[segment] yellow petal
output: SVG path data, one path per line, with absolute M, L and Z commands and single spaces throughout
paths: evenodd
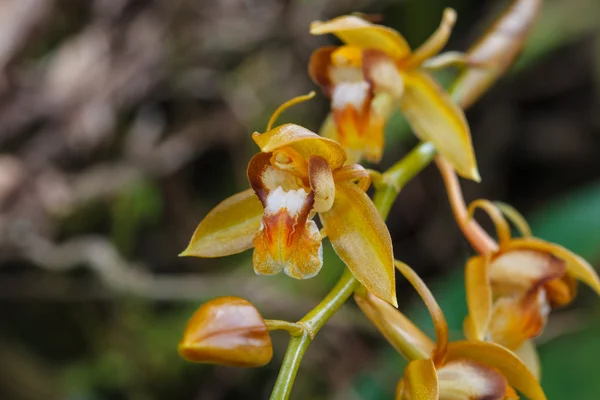
M 409 363 L 404 371 L 403 382 L 400 389 L 401 393 L 398 393 L 396 398 L 404 400 L 439 400 L 439 394 L 438 379 L 434 363 L 430 360 L 414 360 Z
M 356 184 L 361 190 L 366 191 L 369 187 L 371 183 L 371 178 L 369 174 L 364 167 L 359 164 L 354 164 L 350 165 L 347 165 L 335 171 L 333 175 L 336 182 L 342 182 L 349 181 Z
M 196 229 L 187 248 L 179 255 L 183 256 L 212 257 L 219 257 L 239 253 L 252 247 L 254 235 L 258 232 L 263 214 L 262 204 L 252 189 L 248 189 L 225 200 L 215 207 L 200 223 Z
M 236 297 L 220 297 L 203 304 L 194 314 L 189 321 L 178 347 L 178 351 L 183 358 L 193 362 L 212 363 L 233 366 L 257 367 L 264 365 L 272 359 L 272 347 L 268 328 L 259 312 L 251 303 L 244 299 Z
M 529 369 L 538 381 L 540 381 L 541 375 L 541 371 L 540 362 L 536 346 L 532 340 L 527 340 L 517 349 L 514 352 L 519 358 Z
M 469 204 L 468 211 L 468 218 L 472 219 L 477 208 L 480 208 L 486 212 L 495 225 L 498 240 L 500 247 L 501 247 L 510 240 L 511 236 L 510 227 L 499 208 L 491 201 L 484 199 L 477 199 Z
M 335 185 L 333 175 L 328 163 L 324 158 L 317 156 L 311 156 L 308 165 L 308 170 L 310 185 L 315 195 L 314 202 L 314 212 L 322 212 L 327 211 L 332 207 L 335 195 Z
M 408 360 L 423 359 L 429 359 L 435 346 L 432 340 L 399 311 L 387 303 L 367 291 L 356 292 L 354 298 L 361 310 L 383 335 L 394 348 Z
M 465 274 L 466 294 L 470 320 L 473 330 L 474 338 L 478 340 L 484 340 L 487 332 L 492 308 L 492 292 L 488 272 L 488 264 L 489 260 L 482 256 L 472 258 L 467 262 Z
M 552 280 L 544 284 L 544 288 L 549 302 L 553 308 L 563 307 L 571 303 L 577 294 L 577 282 L 575 278 L 568 274 L 566 274 L 561 278 Z
M 534 376 L 527 367 L 515 354 L 501 346 L 490 342 L 478 342 L 461 341 L 449 343 L 447 353 L 447 358 L 448 362 L 459 359 L 467 359 L 475 361 L 497 369 L 501 372 L 508 381 L 509 384 L 521 392 L 531 400 L 545 400 L 546 398 L 542 389 Z
M 591 265 L 582 258 L 563 247 L 556 244 L 551 243 L 535 238 L 524 238 L 522 239 L 515 239 L 510 242 L 507 249 L 526 248 L 535 249 L 548 252 L 554 256 L 565 261 L 567 265 L 567 273 L 591 287 L 600 296 L 600 279 L 597 273 Z
M 333 46 L 329 46 L 325 47 L 322 47 L 313 52 L 310 58 L 308 71 L 311 79 L 323 89 L 327 97 L 331 97 L 333 85 L 330 75 L 330 71 L 332 64 L 331 55 L 336 51 L 337 47 Z
M 315 21 L 311 24 L 310 33 L 314 35 L 334 34 L 346 44 L 360 48 L 381 50 L 390 56 L 397 59 L 403 58 L 410 54 L 410 48 L 405 39 L 396 31 L 390 28 L 384 26 L 373 24 L 361 18 L 354 16 L 342 16 L 326 22 Z
M 386 226 L 370 198 L 357 185 L 346 182 L 337 182 L 334 204 L 331 210 L 320 214 L 322 223 L 335 251 L 357 278 L 369 291 L 391 304 L 397 306 L 395 290 L 395 279 L 391 238 Z
M 565 262 L 549 253 L 545 252 L 526 249 L 514 249 L 506 252 L 493 259 L 489 267 L 489 275 L 495 295 L 511 295 L 515 293 L 519 294 L 530 291 L 554 279 L 560 278 L 565 274 L 566 268 Z
M 397 100 L 401 98 L 404 92 L 404 81 L 395 61 L 382 52 L 373 50 L 365 50 L 363 56 L 363 69 L 365 78 L 369 80 L 377 92 L 383 92 L 387 93 Z
M 491 367 L 481 363 L 466 359 L 462 359 L 449 362 L 438 368 L 438 376 L 440 399 L 464 400 L 481 399 L 500 399 L 504 400 L 509 388 L 505 377 L 499 372 Z
M 400 107 L 416 134 L 422 140 L 432 142 L 439 153 L 445 157 L 452 165 L 459 175 L 478 182 L 480 179 L 472 144 L 470 130 L 463 112 L 434 80 L 424 73 L 417 71 L 411 71 L 403 74 L 405 85 L 405 91 L 400 103 Z
M 418 48 L 415 51 L 408 61 L 407 66 L 416 67 L 426 60 L 440 52 L 447 42 L 450 36 L 457 17 L 456 12 L 450 8 L 445 8 L 442 20 L 437 30 L 429 37 L 427 41 Z
M 264 153 L 272 152 L 281 148 L 288 146 L 299 153 L 307 160 L 312 156 L 320 156 L 327 160 L 332 170 L 341 167 L 344 163 L 346 159 L 346 155 L 342 147 L 334 141 L 326 138 L 321 137 L 309 130 L 298 125 L 292 124 L 284 124 L 262 134 L 255 132 L 252 136 L 254 141 Z
M 436 334 L 436 348 L 433 355 L 433 359 L 436 363 L 442 360 L 445 353 L 448 342 L 448 329 L 447 322 L 442 311 L 430 290 L 417 274 L 408 265 L 396 260 L 395 265 L 402 275 L 410 282 L 424 302 L 432 318 Z

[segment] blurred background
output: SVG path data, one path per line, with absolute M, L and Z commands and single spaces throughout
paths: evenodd
M 0 400 L 217 399 L 266 399 L 273 385 L 288 339 L 284 332 L 274 332 L 275 357 L 262 369 L 240 369 L 188 364 L 179 358 L 175 348 L 189 316 L 200 303 L 220 295 L 239 295 L 255 303 L 266 318 L 295 320 L 312 308 L 334 283 L 343 268 L 327 245 L 323 272 L 311 280 L 298 282 L 284 276 L 256 277 L 251 268 L 251 252 L 215 260 L 177 258 L 201 218 L 222 199 L 246 187 L 245 166 L 256 150 L 249 134 L 264 129 L 269 116 L 281 102 L 314 89 L 307 74 L 307 60 L 316 47 L 336 41 L 331 37 L 310 37 L 308 23 L 356 11 L 382 14 L 382 23 L 400 30 L 415 47 L 435 29 L 445 6 L 455 7 L 460 17 L 448 49 L 465 50 L 508 2 L 468 0 L 285 0 L 0 0 Z M 463 182 L 467 200 L 483 197 L 512 203 L 529 218 L 536 235 L 565 245 L 598 266 L 600 262 L 600 5 L 596 0 L 547 0 L 518 65 L 468 113 L 483 181 L 480 185 Z M 466 309 L 461 267 L 471 252 L 452 219 L 440 177 L 432 166 L 406 187 L 388 219 L 397 258 L 413 266 L 433 288 L 455 334 L 458 338 Z M 350 301 L 313 342 L 301 367 L 292 399 L 390 399 L 404 364 Z M 543 368 L 543 384 L 550 399 L 597 400 L 600 396 L 597 362 L 600 356 L 600 303 L 588 288 L 582 287 L 575 305 L 555 313 L 539 342 Z M 402 117 L 396 114 L 388 126 L 384 170 L 417 143 Z M 321 94 L 316 99 L 290 109 L 282 118 L 317 130 L 329 106 Z M 426 329 L 432 328 L 426 313 L 406 281 L 397 280 L 401 307 Z

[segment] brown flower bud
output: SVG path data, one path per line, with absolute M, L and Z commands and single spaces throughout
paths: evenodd
M 179 354 L 185 359 L 193 362 L 210 363 L 234 366 L 254 367 L 263 366 L 272 359 L 272 346 L 268 329 L 263 318 L 255 307 L 249 301 L 236 297 L 221 297 L 212 300 L 199 307 L 189 321 L 178 347 Z

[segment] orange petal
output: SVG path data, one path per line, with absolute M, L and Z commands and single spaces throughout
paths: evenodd
M 196 311 L 189 321 L 178 347 L 179 354 L 188 361 L 236 366 L 257 367 L 267 364 L 272 359 L 272 347 L 268 329 L 261 315 L 251 303 L 241 298 L 235 297 L 220 297 L 207 302 Z
M 326 22 L 315 21 L 311 24 L 310 33 L 314 35 L 320 35 L 332 33 L 345 43 L 349 45 L 365 49 L 373 49 L 380 50 L 392 57 L 398 59 L 406 57 L 410 54 L 410 48 L 404 38 L 396 31 L 390 28 L 384 26 L 373 24 L 361 18 L 354 16 L 342 16 Z
M 475 399 L 493 399 L 504 400 L 509 388 L 505 377 L 495 369 L 482 363 L 467 359 L 460 359 L 449 362 L 438 368 L 438 376 L 440 399 L 462 399 L 466 400 Z
M 371 200 L 357 185 L 346 182 L 337 182 L 334 204 L 331 210 L 320 214 L 322 223 L 335 251 L 362 284 L 372 293 L 393 305 L 397 306 L 395 291 L 395 279 L 391 238 L 385 224 Z
M 529 293 L 522 297 L 502 297 L 494 302 L 494 306 L 489 326 L 489 335 L 491 340 L 512 350 L 519 348 L 526 340 L 539 336 L 542 332 L 546 324 L 550 307 L 546 299 L 545 291 L 541 288 L 533 292 Z
M 540 381 L 541 375 L 541 371 L 540 362 L 536 346 L 532 340 L 527 340 L 517 349 L 513 351 L 519 358 L 528 368 L 532 373 L 538 381 Z
M 383 335 L 392 346 L 408 360 L 423 359 L 429 359 L 435 347 L 433 341 L 418 328 L 406 317 L 400 312 L 386 302 L 380 299 L 367 291 L 362 292 L 364 293 L 356 292 L 354 298 L 361 310 Z
M 469 313 L 470 323 L 472 323 L 472 334 L 475 336 L 469 339 L 484 340 L 487 332 L 492 308 L 492 292 L 488 272 L 488 268 L 489 258 L 481 256 L 472 258 L 467 262 L 465 274 L 466 294 Z
M 565 263 L 548 252 L 544 252 L 526 249 L 516 249 L 507 251 L 493 259 L 489 267 L 489 275 L 495 295 L 509 295 L 515 293 L 519 294 L 530 291 L 556 278 L 560 278 L 565 274 L 566 268 Z
M 328 163 L 324 158 L 317 156 L 311 156 L 308 165 L 308 170 L 310 185 L 315 195 L 314 208 L 314 212 L 322 212 L 327 211 L 332 207 L 335 195 L 335 185 L 333 175 Z
M 193 235 L 188 246 L 180 255 L 185 256 L 208 257 L 219 257 L 238 253 L 253 247 L 253 237 L 259 229 L 263 212 L 263 208 L 260 201 L 252 189 L 248 189 L 225 200 L 218 205 L 200 222 Z
M 337 47 L 333 46 L 329 46 L 320 48 L 313 52 L 309 61 L 309 74 L 314 82 L 321 86 L 327 96 L 331 98 L 333 87 L 330 75 L 330 69 L 332 66 L 332 61 L 331 59 L 332 53 L 336 51 Z
M 407 67 L 414 67 L 419 66 L 422 62 L 439 53 L 446 44 L 450 36 L 457 18 L 456 12 L 450 8 L 446 8 L 442 17 L 442 21 L 436 31 L 429 37 L 427 41 L 417 48 L 407 63 Z
M 424 73 L 417 71 L 410 71 L 403 74 L 405 82 L 405 91 L 400 103 L 400 107 L 415 133 L 422 140 L 432 142 L 439 153 L 445 157 L 452 165 L 459 175 L 478 182 L 480 178 L 472 145 L 470 130 L 462 110 L 452 101 L 448 95 L 434 80 Z
M 511 236 L 510 227 L 503 215 L 501 211 L 495 204 L 488 200 L 484 199 L 477 199 L 469 204 L 468 209 L 468 218 L 472 219 L 477 208 L 480 208 L 486 212 L 495 225 L 498 240 L 500 247 L 501 247 L 510 240 Z
M 508 381 L 509 384 L 521 392 L 531 400 L 545 400 L 546 398 L 542 389 L 533 375 L 526 366 L 515 354 L 501 346 L 490 342 L 479 342 L 459 341 L 450 343 L 446 354 L 448 362 L 459 359 L 467 359 L 475 361 L 497 369 L 501 372 Z
M 438 378 L 435 367 L 432 360 L 415 360 L 410 362 L 405 369 L 402 384 L 399 388 L 399 392 L 395 398 L 405 400 L 439 400 L 439 395 Z
M 563 247 L 556 244 L 551 243 L 535 238 L 523 238 L 521 239 L 515 239 L 511 241 L 507 249 L 525 248 L 529 248 L 548 252 L 556 257 L 565 261 L 567 265 L 567 273 L 591 287 L 600 296 L 600 279 L 597 273 L 589 263 L 582 258 Z
M 275 274 L 283 270 L 287 275 L 297 279 L 307 279 L 316 275 L 323 265 L 321 236 L 315 221 L 307 220 L 314 203 L 314 192 L 307 193 L 302 189 L 285 191 L 280 187 L 270 192 L 266 198 L 263 220 L 259 230 L 254 239 L 254 246 L 253 261 L 255 272 L 259 274 L 270 275 Z
M 281 148 L 288 146 L 300 154 L 307 160 L 312 156 L 320 156 L 327 160 L 332 170 L 341 167 L 344 163 L 346 159 L 346 155 L 342 147 L 334 141 L 326 138 L 321 137 L 309 130 L 298 125 L 292 124 L 284 124 L 262 134 L 255 132 L 252 136 L 254 141 L 264 153 L 272 152 Z
M 421 279 L 408 265 L 396 260 L 395 263 L 396 267 L 415 289 L 426 305 L 433 321 L 436 333 L 436 348 L 434 352 L 433 359 L 436 364 L 441 361 L 445 353 L 448 342 L 448 329 L 447 322 L 440 307 L 427 286 Z
M 563 307 L 571 303 L 576 296 L 577 292 L 577 280 L 567 273 L 561 278 L 552 280 L 544 284 L 544 287 L 548 300 L 553 308 Z

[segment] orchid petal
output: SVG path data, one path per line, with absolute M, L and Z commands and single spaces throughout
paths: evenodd
M 317 156 L 311 156 L 308 165 L 308 170 L 310 185 L 315 195 L 314 210 L 316 212 L 321 212 L 328 211 L 333 205 L 335 194 L 335 184 L 332 172 L 327 162 L 324 158 Z
M 566 266 L 564 261 L 555 257 L 547 252 L 525 249 L 516 249 L 507 251 L 494 258 L 489 267 L 489 275 L 495 295 L 510 295 L 530 291 L 554 279 L 560 278 L 565 274 Z
M 481 363 L 466 359 L 461 359 L 449 362 L 438 368 L 437 372 L 439 385 L 440 399 L 466 400 L 477 399 L 500 399 L 504 400 L 509 389 L 506 379 L 500 372 L 491 367 Z
M 397 100 L 401 98 L 404 92 L 404 80 L 394 60 L 387 56 L 386 54 L 376 50 L 365 50 L 363 53 L 363 69 L 364 75 L 378 92 L 382 92 L 387 93 Z
M 545 251 L 565 261 L 567 265 L 567 273 L 591 287 L 600 296 L 600 279 L 597 273 L 589 263 L 582 258 L 563 247 L 556 244 L 551 243 L 535 238 L 524 238 L 522 239 L 515 239 L 510 242 L 507 249 L 525 248 L 529 248 L 541 251 Z
M 517 349 L 513 351 L 519 358 L 528 368 L 532 373 L 538 381 L 540 381 L 541 375 L 541 369 L 540 362 L 536 346 L 532 340 L 527 340 Z
M 391 304 L 397 306 L 395 291 L 395 277 L 393 263 L 393 255 L 391 237 L 384 222 L 370 199 L 361 188 L 354 184 L 346 182 L 337 182 L 334 204 L 331 210 L 320 214 L 322 223 L 335 251 L 357 278 L 369 291 Z
M 545 291 L 540 288 L 521 297 L 502 297 L 495 301 L 489 326 L 489 336 L 492 341 L 513 350 L 518 348 L 527 340 L 539 336 L 545 327 L 550 308 L 545 295 Z
M 451 34 L 457 18 L 456 12 L 450 8 L 446 8 L 443 14 L 441 23 L 435 32 L 418 48 L 417 48 L 408 61 L 407 66 L 414 67 L 419 66 L 422 62 L 439 53 L 446 44 Z
M 400 59 L 409 55 L 411 50 L 405 39 L 396 31 L 390 28 L 384 26 L 373 24 L 361 18 L 354 16 L 342 16 L 326 22 L 315 21 L 311 24 L 310 33 L 314 35 L 334 34 L 345 43 L 349 45 L 365 49 L 372 49 L 381 50 L 393 58 Z
M 439 400 L 439 390 L 438 379 L 435 367 L 431 360 L 425 360 L 415 360 L 410 362 L 405 369 L 403 379 L 403 383 L 400 390 L 402 392 L 397 394 L 397 399 L 408 400 Z
M 248 189 L 223 201 L 218 205 L 200 222 L 193 235 L 188 246 L 179 256 L 214 257 L 219 257 L 239 253 L 253 247 L 253 236 L 258 232 L 263 214 L 263 208 L 260 201 L 252 189 Z
M 364 293 L 357 292 L 354 297 L 357 304 L 365 315 L 377 328 L 394 348 L 408 360 L 421 359 L 429 359 L 436 346 L 431 339 L 417 327 L 403 314 L 389 304 L 365 290 Z
M 436 363 L 442 360 L 445 353 L 448 342 L 448 329 L 447 322 L 442 311 L 430 290 L 422 280 L 408 265 L 396 260 L 395 265 L 399 271 L 411 284 L 425 303 L 433 321 L 436 334 L 436 348 L 434 351 L 433 358 Z
M 484 256 L 471 258 L 466 264 L 465 278 L 467 302 L 472 332 L 476 340 L 484 340 L 487 332 L 492 309 L 492 289 L 490 283 L 488 272 L 488 266 L 489 260 Z
M 415 70 L 403 74 L 405 86 L 405 90 L 400 102 L 400 108 L 418 137 L 423 140 L 432 142 L 439 153 L 445 157 L 452 165 L 459 175 L 478 182 L 480 178 L 471 139 L 470 130 L 463 112 L 450 98 L 446 92 L 430 77 L 426 74 Z
M 341 182 L 350 181 L 355 184 L 364 191 L 367 191 L 371 183 L 371 177 L 365 168 L 359 164 L 354 164 L 350 165 L 347 165 L 333 172 L 334 180 L 337 182 Z
M 334 141 L 326 138 L 321 137 L 309 130 L 298 125 L 292 124 L 284 124 L 269 131 L 261 134 L 257 132 L 253 133 L 252 137 L 263 153 L 268 153 L 282 148 L 288 146 L 300 154 L 307 160 L 312 156 L 320 156 L 327 160 L 332 170 L 341 167 L 346 160 L 346 155 L 342 147 Z
M 481 342 L 459 341 L 450 343 L 446 354 L 448 362 L 459 359 L 469 359 L 495 368 L 501 372 L 507 379 L 509 384 L 521 392 L 531 400 L 545 400 L 546 398 L 543 391 L 535 377 L 527 367 L 515 354 L 503 347 L 497 344 L 489 342 Z

